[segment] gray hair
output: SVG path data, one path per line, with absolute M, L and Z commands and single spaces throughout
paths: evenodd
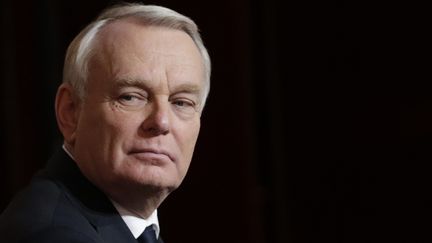
M 164 7 L 152 5 L 146 5 L 135 3 L 125 3 L 110 7 L 105 10 L 98 16 L 96 20 L 91 23 L 80 32 L 74 39 L 69 46 L 66 54 L 63 72 L 63 83 L 69 83 L 75 90 L 79 98 L 83 101 L 86 91 L 86 85 L 88 74 L 88 64 L 92 54 L 93 48 L 93 44 L 95 37 L 104 26 L 111 22 L 128 17 L 135 17 L 147 25 L 165 27 L 172 29 L 180 30 L 186 33 L 191 37 L 198 49 L 203 59 L 205 74 L 205 80 L 202 108 L 209 93 L 210 85 L 211 61 L 208 53 L 204 45 L 199 33 L 198 27 L 191 19 L 172 10 Z

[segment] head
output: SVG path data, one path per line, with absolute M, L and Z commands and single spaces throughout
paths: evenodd
M 123 200 L 140 205 L 146 204 L 141 200 L 149 199 L 149 195 L 159 195 L 155 201 L 156 206 L 173 190 L 179 186 L 188 169 L 200 128 L 200 117 L 209 91 L 210 61 L 195 24 L 188 18 L 166 8 L 133 4 L 127 4 L 107 9 L 74 39 L 68 49 L 65 60 L 63 84 L 59 87 L 56 100 L 56 117 L 67 147 L 71 152 L 84 175 L 112 198 L 120 203 Z

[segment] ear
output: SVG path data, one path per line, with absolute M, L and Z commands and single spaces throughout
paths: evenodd
M 81 103 L 75 92 L 71 85 L 64 83 L 58 88 L 55 103 L 55 109 L 57 122 L 60 130 L 63 135 L 66 144 L 73 146 L 75 142 L 76 132 L 81 107 Z

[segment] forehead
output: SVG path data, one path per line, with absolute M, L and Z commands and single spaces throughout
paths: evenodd
M 90 60 L 90 78 L 96 71 L 98 76 L 104 75 L 103 79 L 106 81 L 111 80 L 134 79 L 151 80 L 165 75 L 167 80 L 194 82 L 200 86 L 204 86 L 205 75 L 203 59 L 197 47 L 190 36 L 183 31 L 162 27 L 145 25 L 138 20 L 133 18 L 127 18 L 110 23 L 103 27 L 96 37 L 93 48 L 93 54 Z
M 197 47 L 190 36 L 186 33 L 180 30 L 164 27 L 147 25 L 143 23 L 138 19 L 134 18 L 126 18 L 110 23 L 103 28 L 96 37 L 97 39 L 95 48 L 98 55 L 102 55 L 106 58 L 111 58 L 113 62 L 119 60 L 135 58 L 137 62 L 157 56 L 177 62 L 173 64 L 204 66 L 202 57 Z

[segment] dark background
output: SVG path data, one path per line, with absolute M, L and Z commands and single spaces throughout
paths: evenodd
M 295 242 L 430 242 L 431 216 L 431 180 L 430 172 L 432 136 L 432 112 L 430 44 L 427 8 L 414 2 L 348 1 L 258 1 L 238 0 L 203 1 L 183 0 L 145 1 L 169 7 L 192 18 L 199 25 L 213 62 L 211 93 L 202 120 L 202 129 L 190 171 L 182 186 L 165 201 L 159 211 L 163 236 L 166 242 Z M 116 1 L 56 1 L 52 0 L 28 1 L 1 0 L 0 5 L 1 12 L 0 153 L 0 211 L 5 207 L 12 196 L 25 185 L 62 142 L 55 123 L 53 102 L 56 89 L 61 81 L 61 72 L 65 50 L 72 38 L 104 8 Z

